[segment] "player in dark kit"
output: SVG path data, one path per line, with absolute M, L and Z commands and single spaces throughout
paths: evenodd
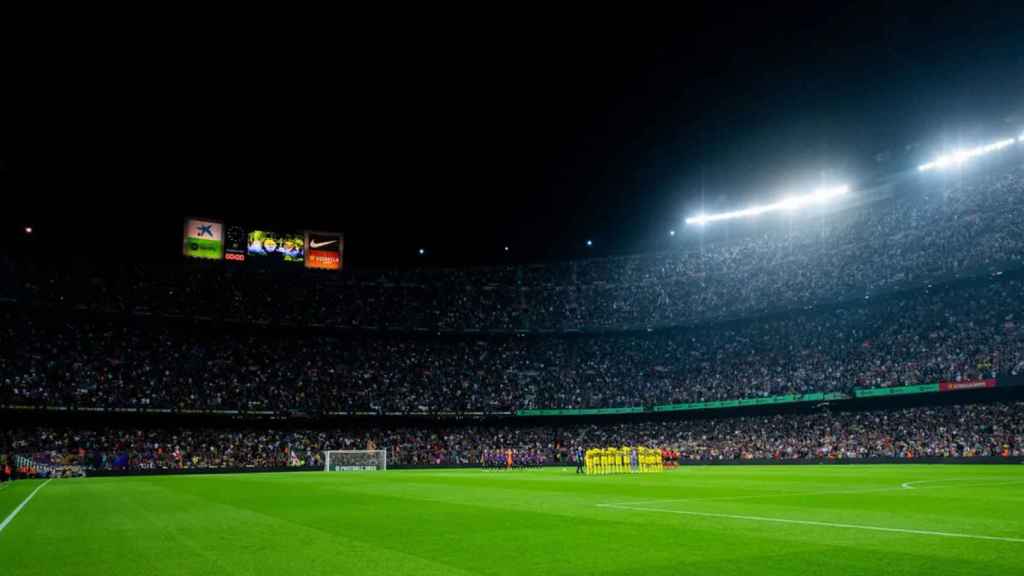
M 577 464 L 576 471 L 577 474 L 585 474 L 584 465 L 584 452 L 581 447 L 577 447 L 575 451 L 576 463 Z

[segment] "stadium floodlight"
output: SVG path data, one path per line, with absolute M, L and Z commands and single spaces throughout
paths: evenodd
M 950 167 L 960 166 L 970 159 L 1000 150 L 1014 144 L 1015 139 L 1009 138 L 986 145 L 968 149 L 959 149 L 945 155 L 940 156 L 934 160 L 918 167 L 919 172 L 923 172 Z
M 674 237 L 676 235 L 676 231 L 673 229 L 669 231 L 669 235 L 670 237 Z
M 709 215 L 701 214 L 685 219 L 686 224 L 703 225 L 710 222 L 752 217 L 769 212 L 780 211 L 791 211 L 817 204 L 824 204 L 849 192 L 849 187 L 845 185 L 817 189 L 813 193 L 797 196 L 787 196 L 777 202 L 765 205 L 755 206 L 740 210 Z
M 586 246 L 591 247 L 592 245 L 592 241 L 588 239 L 587 241 L 586 239 Z
M 424 255 L 425 254 L 425 250 L 421 248 L 418 250 L 418 254 L 420 255 Z

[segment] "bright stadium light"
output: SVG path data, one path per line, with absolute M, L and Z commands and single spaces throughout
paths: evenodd
M 986 145 L 970 149 L 959 149 L 945 155 L 941 156 L 930 162 L 923 164 L 918 167 L 919 171 L 924 172 L 933 170 L 959 166 L 973 158 L 994 152 L 1005 148 L 1011 145 L 1016 141 L 1012 137 Z
M 751 217 L 770 212 L 779 211 L 791 211 L 817 204 L 824 204 L 849 192 L 849 187 L 845 185 L 817 189 L 812 193 L 799 196 L 787 196 L 775 203 L 759 206 L 755 206 L 740 210 L 708 215 L 702 214 L 688 218 L 684 221 L 688 224 L 702 225 L 711 222 Z

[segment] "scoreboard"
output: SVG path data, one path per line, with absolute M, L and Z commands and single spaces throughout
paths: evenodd
M 296 232 L 283 232 L 261 229 L 250 229 L 238 224 L 226 224 L 221 221 L 197 218 L 186 218 L 184 227 L 183 254 L 189 257 L 206 259 L 225 260 L 237 263 L 250 262 L 254 265 L 277 263 L 299 264 L 311 269 L 340 271 L 343 267 L 344 237 L 342 233 L 307 230 Z
M 227 227 L 225 234 L 225 252 L 224 259 L 229 261 L 244 262 L 246 258 L 247 246 L 247 236 L 245 230 L 242 226 L 232 225 Z

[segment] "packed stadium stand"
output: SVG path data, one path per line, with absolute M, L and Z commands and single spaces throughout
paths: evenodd
M 333 276 L 244 270 L 225 263 L 186 262 L 174 272 L 119 268 L 113 273 L 73 273 L 26 262 L 7 266 L 0 309 L 0 406 L 11 414 L 50 414 L 48 422 L 5 430 L 2 451 L 41 463 L 73 463 L 94 469 L 320 466 L 321 449 L 378 444 L 399 464 L 474 464 L 489 449 L 513 448 L 548 462 L 568 462 L 573 446 L 654 444 L 676 448 L 688 460 L 1020 456 L 1024 446 L 1022 403 L 964 392 L 959 405 L 843 408 L 863 390 L 919 386 L 930 383 L 1016 383 L 1024 373 L 1024 166 L 1014 162 L 998 170 L 891 182 L 797 223 L 788 220 L 707 233 L 677 251 L 546 264 L 458 270 L 356 271 Z M 694 417 L 652 418 L 658 406 L 826 394 L 840 404 L 794 414 L 693 412 Z M 244 419 L 218 426 L 126 426 L 109 415 L 120 412 L 209 413 L 233 417 L 274 417 L 258 425 Z M 638 417 L 594 422 L 516 420 L 531 409 L 637 408 Z M 102 427 L 55 421 L 54 412 L 108 414 Z M 375 422 L 372 417 L 431 416 L 429 421 Z
M 337 335 L 271 327 L 215 327 L 212 322 L 187 323 L 180 320 L 98 317 L 84 313 L 7 312 L 3 317 L 4 379 L 0 403 L 17 405 L 331 413 L 510 412 L 518 409 L 615 407 L 750 398 L 993 378 L 1001 373 L 1024 374 L 1024 330 L 1020 327 L 1024 278 L 980 280 L 783 316 L 702 327 L 615 334 L 451 337 L 387 335 Z
M 34 462 L 57 466 L 78 465 L 100 470 L 139 469 L 280 467 L 297 466 L 322 469 L 324 449 L 363 449 L 369 440 L 388 448 L 391 462 L 401 465 L 475 465 L 486 450 L 514 447 L 517 452 L 537 455 L 545 462 L 570 464 L 573 446 L 612 446 L 635 445 L 668 446 L 679 451 L 682 461 L 778 459 L 866 459 L 876 457 L 916 459 L 932 457 L 1024 456 L 1024 402 L 911 408 L 881 411 L 764 416 L 684 421 L 581 424 L 560 426 L 459 425 L 379 428 L 365 427 L 323 430 L 219 429 L 104 429 L 30 428 L 14 432 L 9 441 L 15 453 L 31 456 Z

